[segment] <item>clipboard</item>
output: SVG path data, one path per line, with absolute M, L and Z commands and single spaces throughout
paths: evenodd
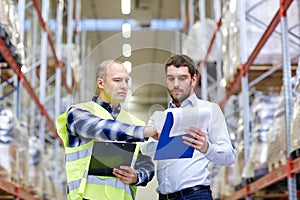
M 173 125 L 174 119 L 172 112 L 168 112 L 166 118 L 165 123 L 162 130 L 158 143 L 156 151 L 154 156 L 154 160 L 176 159 L 183 158 L 190 158 L 192 157 L 194 152 L 194 148 L 183 143 L 182 138 L 183 135 L 171 137 L 169 136 Z M 187 136 L 189 135 L 185 134 L 183 134 Z
M 97 142 L 97 140 L 94 144 L 88 172 L 88 175 L 105 176 L 114 176 L 112 172 L 113 172 L 113 168 L 118 168 L 122 165 L 129 166 L 131 166 L 134 154 L 136 148 L 136 144 L 135 143 L 131 143 L 109 142 Z

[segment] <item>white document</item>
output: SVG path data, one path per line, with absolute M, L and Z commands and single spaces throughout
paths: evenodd
M 210 110 L 207 108 L 202 108 L 190 107 L 188 108 L 170 108 L 164 111 L 156 111 L 153 115 L 153 121 L 155 126 L 162 128 L 165 122 L 166 116 L 168 112 L 172 112 L 174 121 L 169 136 L 172 137 L 186 134 L 185 130 L 189 129 L 191 127 L 195 127 L 199 129 L 199 130 L 206 131 L 210 117 Z

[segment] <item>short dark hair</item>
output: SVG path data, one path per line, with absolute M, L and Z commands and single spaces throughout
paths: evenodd
M 186 55 L 180 54 L 182 55 L 176 55 L 172 56 L 166 61 L 165 66 L 165 72 L 167 72 L 167 70 L 168 66 L 173 65 L 178 68 L 181 66 L 185 66 L 188 67 L 189 71 L 190 75 L 191 73 L 191 77 L 192 77 L 197 74 L 197 70 L 196 65 L 193 59 Z

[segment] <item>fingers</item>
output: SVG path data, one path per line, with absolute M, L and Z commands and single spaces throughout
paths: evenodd
M 184 143 L 198 150 L 203 153 L 207 153 L 206 152 L 208 148 L 208 145 L 206 137 L 206 134 L 204 133 L 200 130 L 196 128 L 192 127 L 190 129 L 186 130 L 186 133 L 190 135 L 188 136 L 183 136 L 182 138 Z
M 200 130 L 194 127 L 190 127 L 192 128 L 186 130 L 186 133 L 190 134 L 191 136 L 195 138 L 199 138 L 199 136 L 202 137 L 200 136 L 205 137 L 206 137 L 206 134 L 204 133 Z
M 120 169 L 114 168 L 113 170 L 113 174 L 123 182 L 126 184 L 133 184 L 138 182 L 138 177 L 136 172 L 132 167 L 126 166 L 120 166 Z
M 154 139 L 158 140 L 160 136 L 161 132 L 161 129 L 157 127 L 153 127 L 155 134 L 153 137 Z
M 159 139 L 161 131 L 162 130 L 156 127 L 145 127 L 144 132 L 144 137 L 151 137 L 157 140 Z

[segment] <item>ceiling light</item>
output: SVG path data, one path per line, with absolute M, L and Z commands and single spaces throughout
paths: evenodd
M 220 87 L 225 88 L 226 86 L 226 80 L 223 78 L 221 79 L 219 85 L 220 83 Z
M 228 32 L 227 28 L 223 28 L 225 29 L 222 29 L 222 33 L 224 37 L 227 37 L 228 36 Z
M 123 23 L 125 24 L 122 24 L 122 36 L 125 38 L 130 38 L 131 36 L 131 24 L 127 23 Z
M 130 61 L 126 61 L 124 62 L 123 63 L 123 64 L 127 70 L 128 73 L 130 73 L 132 68 L 132 63 Z
M 236 13 L 237 7 L 237 1 L 235 0 L 231 0 L 230 3 L 229 7 L 230 9 L 231 14 L 232 13 Z
M 126 57 L 130 57 L 131 55 L 131 45 L 129 44 L 123 44 L 122 51 L 123 49 L 123 56 Z
M 28 69 L 26 65 L 22 65 L 21 70 L 22 73 L 27 73 L 28 71 Z
M 122 14 L 126 15 L 130 14 L 131 10 L 131 0 L 121 0 L 121 10 Z
M 236 55 L 235 57 L 234 55 L 231 59 L 233 63 L 236 63 L 237 59 Z
M 222 52 L 224 52 L 224 54 L 227 50 L 227 48 L 225 44 L 222 44 Z

